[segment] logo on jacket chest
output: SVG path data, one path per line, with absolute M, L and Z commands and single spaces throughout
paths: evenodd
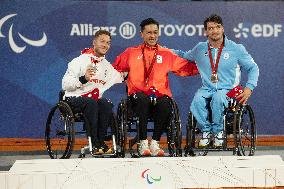
M 226 60 L 230 58 L 230 56 L 228 52 L 225 52 L 223 56 L 224 59 Z
M 139 60 L 143 58 L 143 54 L 139 55 L 138 54 L 137 60 Z
M 157 63 L 162 63 L 163 60 L 161 55 L 157 55 Z

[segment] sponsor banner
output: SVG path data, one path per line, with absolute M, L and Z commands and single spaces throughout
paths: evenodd
M 43 2 L 32 1 L 28 2 L 19 2 L 2 1 L 0 9 L 0 36 L 1 102 L 0 108 L 1 112 L 0 123 L 0 137 L 43 137 L 46 118 L 51 107 L 57 102 L 58 93 L 61 88 L 61 80 L 70 61 L 79 55 L 81 50 L 92 45 L 92 37 L 97 30 L 102 29 L 110 31 L 112 38 L 112 45 L 107 57 L 110 62 L 114 61 L 115 57 L 127 47 L 141 44 L 140 29 L 140 21 L 151 16 L 160 22 L 160 34 L 159 43 L 163 46 L 174 49 L 191 50 L 198 42 L 207 40 L 204 34 L 203 20 L 211 13 L 216 13 L 222 16 L 227 37 L 238 43 L 243 44 L 259 66 L 260 70 L 259 86 L 255 90 L 249 102 L 254 109 L 257 122 L 258 134 L 284 134 L 284 128 L 280 127 L 284 121 L 282 107 L 284 103 L 283 92 L 283 66 L 281 62 L 284 58 L 281 48 L 284 43 L 283 28 L 284 2 L 178 2 L 88 2 L 84 1 L 68 2 L 49 1 Z M 185 129 L 187 113 L 194 94 L 201 84 L 199 77 L 191 77 L 183 78 L 170 74 L 170 84 L 175 98 L 179 106 L 183 127 Z M 124 83 L 113 87 L 105 95 L 115 103 L 114 112 L 120 100 L 126 96 Z M 244 72 L 242 83 L 248 78 Z

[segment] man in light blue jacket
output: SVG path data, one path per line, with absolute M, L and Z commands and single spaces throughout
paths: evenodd
M 248 80 L 242 93 L 236 99 L 240 99 L 240 103 L 245 104 L 251 95 L 253 90 L 257 85 L 259 73 L 259 68 L 251 56 L 241 44 L 237 44 L 227 38 L 224 34 L 224 29 L 222 19 L 219 15 L 210 15 L 204 22 L 205 33 L 208 37 L 208 41 L 198 43 L 192 50 L 185 52 L 178 50 L 174 50 L 174 52 L 183 58 L 196 62 L 199 71 L 202 79 L 202 86 L 196 93 L 192 102 L 190 109 L 197 121 L 201 126 L 203 135 L 198 145 L 202 147 L 207 146 L 210 142 L 211 135 L 214 135 L 214 145 L 219 148 L 223 143 L 223 114 L 224 110 L 228 105 L 228 101 L 226 98 L 226 93 L 238 85 L 239 85 L 241 76 L 241 70 L 244 70 L 248 72 Z M 210 107 L 212 111 L 212 122 L 209 122 L 208 117 L 208 109 L 207 104 L 210 103 Z

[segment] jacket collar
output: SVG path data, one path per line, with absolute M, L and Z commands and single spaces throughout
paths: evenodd
M 157 49 L 159 45 L 157 44 L 154 46 L 150 46 L 145 43 L 143 43 L 142 46 L 142 48 L 145 48 L 149 50 L 156 50 Z
M 103 60 L 104 58 L 105 60 L 105 56 L 101 57 L 98 57 L 96 56 L 93 48 L 86 48 L 82 50 L 81 53 L 81 54 L 85 54 L 92 55 L 96 61 L 97 60 L 99 62 Z
M 228 40 L 227 36 L 223 35 L 223 39 L 224 47 L 226 47 L 226 45 L 228 41 Z M 213 48 L 210 44 L 210 49 L 212 49 Z M 207 43 L 209 43 L 209 40 L 207 40 Z

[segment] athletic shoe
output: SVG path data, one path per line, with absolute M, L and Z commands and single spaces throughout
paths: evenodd
M 150 151 L 152 156 L 164 156 L 164 150 L 161 149 L 159 145 L 158 141 L 152 139 L 150 143 Z
M 214 140 L 214 146 L 217 147 L 221 147 L 223 144 L 224 139 L 223 132 L 222 130 L 220 133 L 219 131 L 219 133 L 215 135 Z
M 201 140 L 199 142 L 199 147 L 202 147 L 200 148 L 208 146 L 210 142 L 211 134 L 210 132 L 203 132 Z
M 138 150 L 140 155 L 143 156 L 149 156 L 151 155 L 148 143 L 148 142 L 147 138 L 146 140 L 140 140 L 140 144 Z

